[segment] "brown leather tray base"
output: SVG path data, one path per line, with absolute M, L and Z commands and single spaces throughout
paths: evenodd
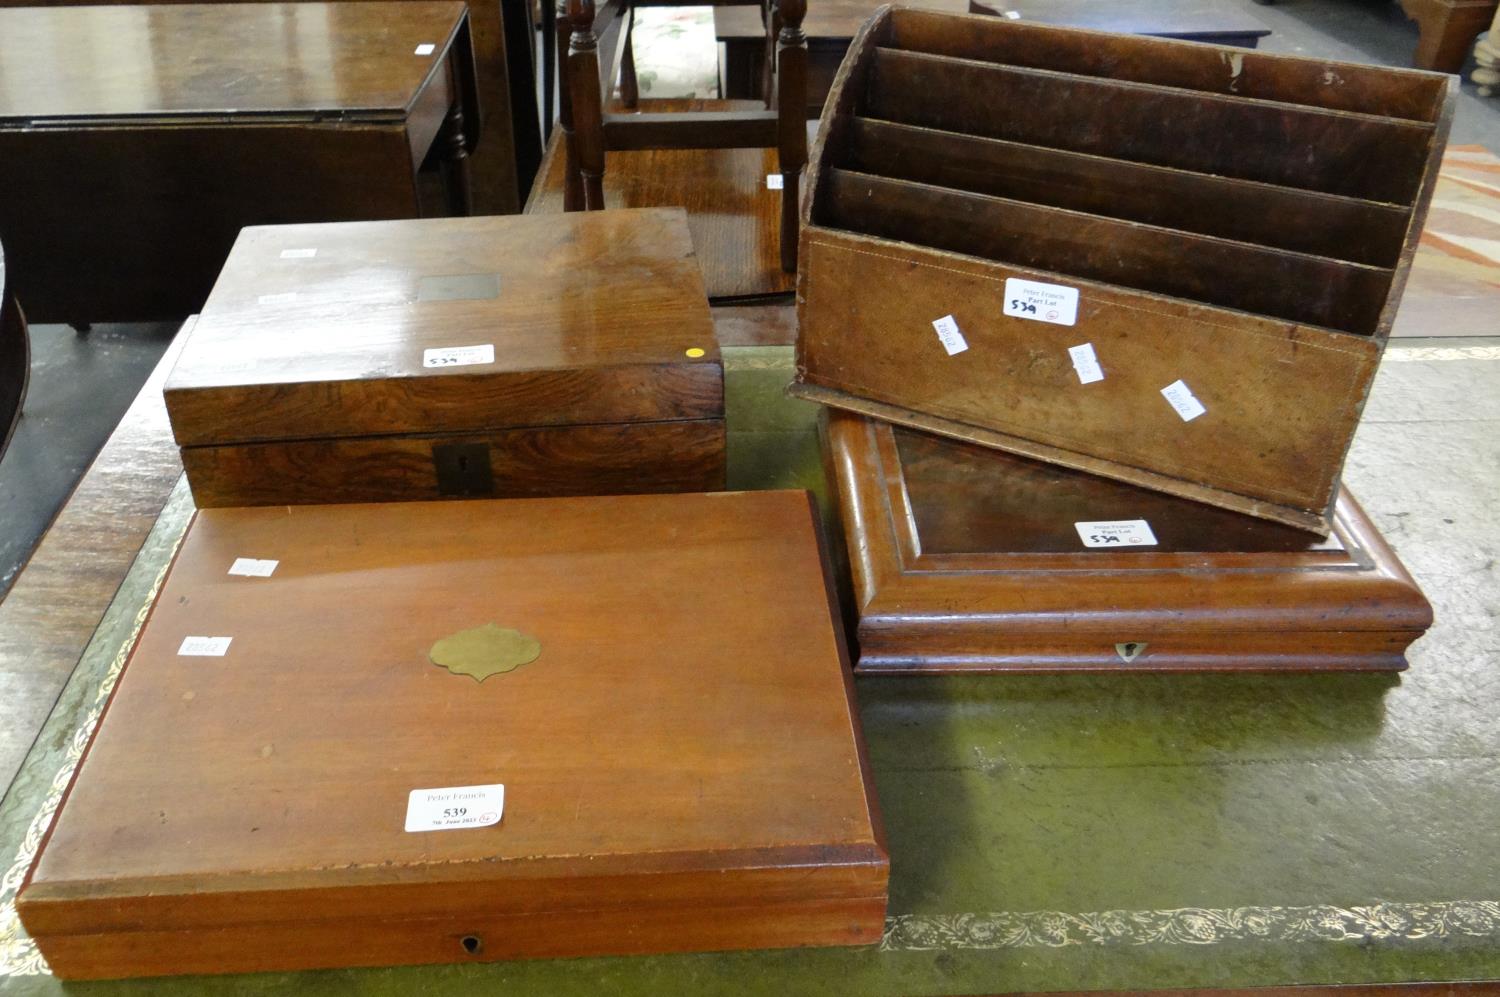
M 1404 651 L 1431 623 L 1430 605 L 1350 494 L 1340 492 L 1331 535 L 1322 539 L 1296 529 L 1020 457 L 840 412 L 828 413 L 825 444 L 850 558 L 858 653 L 856 671 L 868 673 L 1135 671 L 1225 671 L 1399 670 L 1406 667 Z M 1076 523 L 1146 520 L 1156 544 L 1123 548 L 1087 547 Z

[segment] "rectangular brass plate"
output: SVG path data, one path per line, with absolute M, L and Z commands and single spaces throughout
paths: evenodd
M 422 277 L 418 282 L 417 301 L 474 300 L 494 299 L 499 295 L 499 275 L 495 273 L 477 273 L 473 274 Z

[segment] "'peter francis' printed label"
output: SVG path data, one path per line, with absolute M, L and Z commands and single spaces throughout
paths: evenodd
M 1068 326 L 1076 324 L 1079 294 L 1076 288 L 1033 281 L 1017 278 L 1006 278 L 1005 289 L 1004 314 L 1008 316 Z
M 500 823 L 504 802 L 504 784 L 411 790 L 404 824 L 406 832 L 420 832 L 472 828 L 491 826 Z

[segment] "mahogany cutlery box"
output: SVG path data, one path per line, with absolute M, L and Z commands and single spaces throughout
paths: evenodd
M 1439 74 L 1311 60 L 1240 49 L 897 7 L 881 9 L 857 37 L 833 85 L 810 161 L 800 251 L 798 368 L 793 393 L 837 406 L 1326 534 L 1333 521 L 1341 468 L 1392 323 L 1427 208 L 1452 113 L 1456 80 Z
M 825 450 L 848 553 L 858 672 L 911 674 L 957 672 L 1404 670 L 1406 648 L 1431 625 L 1432 608 L 1348 490 L 1340 491 L 1329 537 L 1045 463 L 845 412 L 831 412 L 825 423 Z
M 452 496 L 514 497 L 712 490 L 724 487 L 723 373 L 701 276 L 682 209 L 646 209 L 537 217 L 483 217 L 245 228 L 239 236 L 165 387 L 167 409 L 195 500 L 200 507 L 428 499 Z
M 20 919 L 57 976 L 87 978 L 878 942 L 882 934 L 889 867 L 812 505 L 802 491 L 211 509 L 197 512 L 18 897 Z M 480 679 L 473 662 L 431 661 L 456 636 L 507 632 L 530 644 L 529 661 Z

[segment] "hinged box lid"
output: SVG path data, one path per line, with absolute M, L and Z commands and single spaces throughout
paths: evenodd
M 682 209 L 641 209 L 539 217 L 515 216 L 254 227 L 241 232 L 164 391 L 176 439 L 182 446 L 275 440 L 473 431 L 516 427 L 723 418 L 722 370 L 703 284 Z
M 809 496 L 784 492 L 200 510 L 191 526 L 19 899 L 21 918 L 56 972 L 65 976 L 127 975 L 879 940 L 888 867 Z M 478 795 L 490 824 L 408 831 L 412 791 L 500 786 L 504 797 Z M 523 635 L 495 652 L 453 651 L 452 638 L 491 626 Z

